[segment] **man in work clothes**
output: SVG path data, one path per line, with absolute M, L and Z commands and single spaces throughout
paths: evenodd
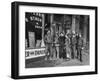
M 68 34 L 66 34 L 65 44 L 66 46 L 66 58 L 69 59 L 70 59 L 71 54 L 70 45 L 70 37 L 69 39 Z
M 78 52 L 78 48 L 79 38 L 79 34 L 77 32 L 76 37 L 76 50 L 77 52 L 76 57 L 78 60 L 79 53 Z
M 45 35 L 45 39 L 46 49 L 46 58 L 44 59 L 48 59 L 47 60 L 51 58 L 52 56 L 52 38 L 50 30 L 47 32 L 47 35 Z
M 81 34 L 79 35 L 78 46 L 78 55 L 80 56 L 78 56 L 81 62 L 82 62 L 82 54 L 83 44 L 83 40 Z
M 76 50 L 76 37 L 74 32 L 72 33 L 71 44 L 71 49 L 72 49 L 71 53 L 72 51 L 71 56 L 73 60 L 75 58 Z
M 59 49 L 60 49 L 59 54 L 59 58 L 64 58 L 62 59 L 66 58 L 66 54 L 65 43 L 65 39 L 66 39 L 63 33 L 61 33 L 59 38 L 59 42 L 60 46 Z

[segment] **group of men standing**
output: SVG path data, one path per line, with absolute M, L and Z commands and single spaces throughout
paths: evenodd
M 62 31 L 60 34 L 60 36 L 57 32 L 53 37 L 51 31 L 49 30 L 45 36 L 44 41 L 45 41 L 46 49 L 46 58 L 44 59 L 48 60 L 52 60 L 53 58 L 56 59 L 54 58 L 63 59 L 73 59 L 77 58 L 78 59 L 82 62 L 82 55 L 83 43 L 83 39 L 81 35 L 81 34 L 73 32 L 72 33 L 68 33 L 64 34 Z

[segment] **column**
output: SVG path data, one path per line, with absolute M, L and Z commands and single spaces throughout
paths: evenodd
M 84 44 L 86 44 L 87 40 L 87 33 L 88 21 L 88 16 L 84 16 L 84 28 L 83 32 Z
M 72 32 L 75 32 L 75 28 L 76 16 L 74 14 L 72 17 Z
M 45 26 L 44 28 L 45 24 L 45 16 L 46 15 L 42 14 L 42 40 L 41 47 L 45 47 L 44 40 L 44 30 Z
M 80 15 L 76 16 L 76 26 L 75 30 L 78 34 L 79 33 L 79 29 L 80 23 L 80 16 L 78 16 Z
M 53 28 L 52 27 L 54 16 L 52 13 L 50 16 L 50 26 L 51 34 L 53 34 Z

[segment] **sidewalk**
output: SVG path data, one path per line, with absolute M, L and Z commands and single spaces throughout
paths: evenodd
M 76 66 L 85 65 L 89 65 L 89 55 L 84 53 L 82 58 L 83 60 L 83 62 L 81 62 L 77 59 L 63 60 L 64 59 L 50 60 L 43 60 L 35 62 L 33 62 L 26 64 L 26 68 L 35 68 L 39 67 L 37 68 L 42 67 L 55 67 L 59 66 L 57 67 L 62 66 Z

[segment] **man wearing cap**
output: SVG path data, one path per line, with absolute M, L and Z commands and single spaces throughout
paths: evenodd
M 65 37 L 63 33 L 61 33 L 59 39 L 60 48 L 59 46 L 60 52 L 59 50 L 60 54 L 59 52 L 59 56 L 60 60 L 62 57 L 63 59 L 66 58 L 65 45 Z
M 45 59 L 47 60 L 51 58 L 52 56 L 52 38 L 50 30 L 49 29 L 46 35 L 45 34 L 45 38 L 46 50 L 46 58 Z
M 77 52 L 76 57 L 78 60 L 79 53 L 78 52 L 78 48 L 79 38 L 79 34 L 77 32 L 76 37 L 76 50 Z
M 71 44 L 72 42 L 71 47 L 72 50 L 71 53 L 72 51 L 71 56 L 73 60 L 75 58 L 76 50 L 76 38 L 74 30 L 72 33 Z
M 66 48 L 66 58 L 69 59 L 70 59 L 70 53 L 71 55 L 70 46 L 70 37 L 69 39 L 68 34 L 67 32 L 65 36 L 66 38 L 65 42 Z
M 82 54 L 83 44 L 83 40 L 81 34 L 79 34 L 78 47 L 78 57 L 82 63 Z

